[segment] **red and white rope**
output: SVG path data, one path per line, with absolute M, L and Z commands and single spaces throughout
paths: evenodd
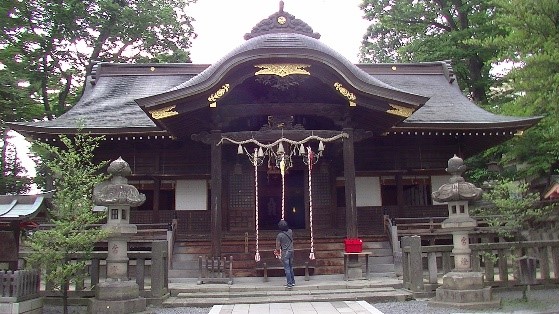
M 285 156 L 282 156 L 282 158 L 280 162 L 280 170 L 282 181 L 282 191 L 281 210 L 281 219 L 284 220 L 285 220 L 285 167 L 286 169 L 285 160 Z
M 308 148 L 308 176 L 309 198 L 309 213 L 310 235 L 310 245 L 311 245 L 309 257 L 310 261 L 315 259 L 314 251 L 314 247 L 313 224 L 313 204 L 312 199 L 313 201 L 312 194 L 312 167 L 314 160 L 314 154 L 310 146 Z
M 257 157 L 258 151 L 255 147 L 254 152 L 253 161 L 255 180 L 255 220 L 256 246 L 255 261 L 258 262 L 260 261 L 259 246 L 259 216 L 258 195 L 258 164 Z

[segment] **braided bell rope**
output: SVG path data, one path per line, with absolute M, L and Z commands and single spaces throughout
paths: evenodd
M 260 261 L 259 244 L 259 218 L 258 191 L 258 164 L 256 158 L 255 159 L 254 157 L 253 161 L 255 180 L 255 222 L 256 246 L 255 261 L 258 262 Z M 254 156 L 256 157 L 257 153 L 257 149 L 255 148 L 254 152 Z
M 309 213 L 310 235 L 310 245 L 311 245 L 309 257 L 310 261 L 315 259 L 314 251 L 314 247 L 313 224 L 313 204 L 312 199 L 313 201 L 312 194 L 312 168 L 314 155 L 312 151 L 310 145 L 308 148 L 308 177 L 309 199 Z
M 282 181 L 282 191 L 281 210 L 281 219 L 284 220 L 285 220 L 285 167 L 285 161 L 283 156 L 280 162 L 280 170 Z

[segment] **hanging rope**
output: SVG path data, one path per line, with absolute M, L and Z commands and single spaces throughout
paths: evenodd
M 258 262 L 260 261 L 259 246 L 259 216 L 258 195 L 258 171 L 257 150 L 255 147 L 254 152 L 254 156 L 253 161 L 255 180 L 255 220 L 256 246 L 255 261 Z
M 285 160 L 285 156 L 282 156 L 282 158 L 280 162 L 280 170 L 282 181 L 282 191 L 281 210 L 281 219 L 284 220 L 285 220 L 285 171 L 286 167 Z
M 310 234 L 310 245 L 311 245 L 309 257 L 310 261 L 315 259 L 314 251 L 314 247 L 313 224 L 313 204 L 312 199 L 313 201 L 312 194 L 312 168 L 314 161 L 314 154 L 310 146 L 308 148 L 308 176 L 309 198 L 309 212 Z
M 288 143 L 292 145 L 298 145 L 303 144 L 309 141 L 314 140 L 325 142 L 330 142 L 335 141 L 341 138 L 349 138 L 349 134 L 343 132 L 339 134 L 329 138 L 323 138 L 318 136 L 312 135 L 300 141 L 296 141 L 288 139 L 284 137 L 281 138 L 272 143 L 268 144 L 264 144 L 254 139 L 250 139 L 241 141 L 234 140 L 227 137 L 223 137 L 216 145 L 220 145 L 225 140 L 231 143 L 239 145 L 243 145 L 248 143 L 252 143 L 260 147 L 264 148 L 269 149 L 273 147 L 282 142 Z

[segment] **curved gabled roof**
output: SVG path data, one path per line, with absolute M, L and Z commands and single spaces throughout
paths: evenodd
M 143 107 L 151 107 L 207 91 L 219 84 L 226 74 L 239 65 L 248 62 L 254 62 L 260 60 L 278 60 L 300 59 L 316 61 L 330 67 L 340 75 L 353 87 L 363 93 L 407 104 L 413 107 L 418 107 L 424 104 L 429 98 L 419 94 L 415 94 L 396 88 L 369 75 L 336 51 L 314 38 L 295 33 L 271 33 L 252 38 L 248 40 L 202 72 L 193 78 L 178 85 L 164 93 L 136 100 Z

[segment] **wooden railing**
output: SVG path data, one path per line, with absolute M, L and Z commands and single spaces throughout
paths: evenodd
M 396 227 L 398 237 L 415 235 L 422 236 L 450 235 L 450 231 L 441 228 L 442 222 L 449 217 L 423 217 L 419 218 L 393 218 L 392 222 Z M 497 229 L 489 224 L 489 220 L 498 216 L 473 216 L 472 218 L 476 220 L 477 226 L 473 229 L 472 233 L 495 233 Z
M 1 303 L 10 302 L 19 302 L 38 297 L 39 295 L 40 278 L 38 270 L 26 270 L 6 271 L 0 270 L 0 291 Z
M 166 294 L 168 290 L 168 251 L 167 241 L 156 241 L 149 243 L 140 243 L 138 244 L 130 243 L 130 247 L 144 247 L 148 250 L 128 250 L 128 256 L 129 260 L 128 265 L 128 274 L 130 279 L 135 280 L 139 287 L 140 293 L 143 297 L 155 298 L 159 298 Z M 92 297 L 95 295 L 94 287 L 102 280 L 106 278 L 106 267 L 107 251 L 96 251 L 91 254 L 91 258 L 87 261 L 87 265 L 84 278 L 78 282 L 74 282 L 70 288 L 69 296 Z M 52 282 L 46 282 L 41 278 L 40 286 L 42 290 L 41 293 L 45 296 L 60 296 L 61 292 L 54 290 Z M 27 258 L 31 252 L 20 252 L 21 263 L 24 265 Z M 71 255 L 73 261 L 83 260 L 84 255 L 79 253 Z M 41 272 L 45 274 L 47 270 L 42 269 Z M 146 282 L 151 283 L 146 286 Z
M 472 270 L 482 272 L 485 276 L 485 281 L 487 285 L 495 287 L 512 287 L 526 284 L 520 278 L 518 260 L 524 256 L 531 256 L 537 260 L 533 283 L 538 284 L 559 284 L 559 240 L 510 242 L 470 244 Z M 402 237 L 403 265 L 403 279 L 404 287 L 415 292 L 427 292 L 432 291 L 439 286 L 442 275 L 451 271 L 454 266 L 454 260 L 452 252 L 453 245 L 421 246 L 421 238 L 418 236 Z

